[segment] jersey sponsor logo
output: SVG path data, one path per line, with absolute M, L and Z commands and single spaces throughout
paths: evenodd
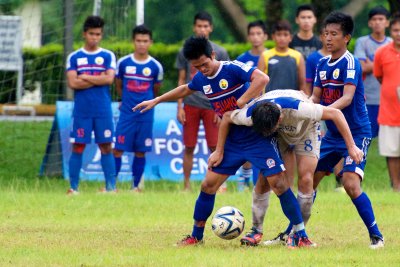
M 204 87 L 203 85 L 203 90 L 205 94 L 212 94 L 213 92 L 211 86 L 212 85 L 205 85 Z
M 107 138 L 111 137 L 111 132 L 112 134 L 111 130 L 107 129 L 104 131 L 104 137 Z
M 325 104 L 331 104 L 333 103 L 341 97 L 342 95 L 340 91 L 341 90 L 329 89 L 331 88 L 326 88 L 325 90 L 324 88 L 322 95 L 322 99 Z
M 125 71 L 127 74 L 136 74 L 136 66 L 126 66 Z
M 336 79 L 338 78 L 340 74 L 340 70 L 337 68 L 336 68 L 333 73 L 333 78 Z
M 228 98 L 220 101 L 214 102 L 212 102 L 212 104 L 213 108 L 218 115 L 222 117 L 222 116 L 226 111 L 230 111 L 234 110 L 238 108 L 237 104 L 237 100 L 235 96 L 232 96 Z
M 146 76 L 150 76 L 151 74 L 151 69 L 148 67 L 147 67 L 143 69 L 143 75 Z
M 354 79 L 355 77 L 355 70 L 347 70 L 347 78 L 350 79 Z
M 275 58 L 271 59 L 267 62 L 272 65 L 279 63 L 279 60 L 277 59 L 273 59 Z
M 149 147 L 150 146 L 152 145 L 152 139 L 150 138 L 146 138 L 145 141 L 145 146 Z
M 87 65 L 88 63 L 88 58 L 78 58 L 77 61 L 78 66 L 83 65 Z
M 102 57 L 96 57 L 95 59 L 95 63 L 98 65 L 100 65 L 104 63 L 104 58 Z
M 326 80 L 327 79 L 326 76 L 326 71 L 320 71 L 319 74 L 321 80 Z
M 125 136 L 123 135 L 118 135 L 117 139 L 117 143 L 122 144 L 126 143 L 125 142 Z
M 351 165 L 353 163 L 353 159 L 349 156 L 347 156 L 345 161 L 345 165 Z
M 219 82 L 219 84 L 220 88 L 224 90 L 228 88 L 228 81 L 225 79 L 221 79 Z
M 275 160 L 271 158 L 270 158 L 266 160 L 266 163 L 269 168 L 271 168 L 275 167 L 276 163 L 275 165 Z

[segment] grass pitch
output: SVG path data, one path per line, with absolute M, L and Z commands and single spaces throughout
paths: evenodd
M 288 250 L 284 247 L 257 247 L 253 248 L 241 247 L 238 239 L 227 241 L 214 236 L 208 223 L 205 232 L 205 245 L 196 247 L 180 248 L 172 246 L 180 239 L 191 232 L 193 207 L 198 194 L 199 183 L 193 183 L 194 193 L 182 193 L 180 184 L 165 181 L 157 182 L 146 181 L 145 194 L 132 194 L 128 192 L 129 183 L 119 184 L 120 194 L 97 194 L 98 189 L 102 187 L 102 183 L 82 182 L 80 195 L 71 197 L 64 195 L 69 183 L 61 179 L 48 179 L 36 177 L 44 151 L 51 123 L 18 123 L 0 122 L 0 129 L 2 133 L 0 156 L 0 266 L 283 266 L 400 266 L 400 242 L 399 238 L 400 212 L 400 194 L 392 192 L 389 185 L 385 161 L 378 155 L 375 140 L 370 149 L 363 187 L 371 199 L 379 226 L 385 237 L 386 245 L 384 249 L 375 251 L 369 249 L 368 233 L 349 198 L 344 194 L 333 192 L 334 178 L 328 177 L 322 182 L 307 230 L 310 236 L 319 246 L 313 249 Z M 251 225 L 251 192 L 236 192 L 234 183 L 229 182 L 228 193 L 217 196 L 214 212 L 221 206 L 230 205 L 237 207 L 245 214 L 247 231 Z M 265 239 L 272 238 L 287 225 L 276 196 L 272 196 L 270 206 L 264 225 Z

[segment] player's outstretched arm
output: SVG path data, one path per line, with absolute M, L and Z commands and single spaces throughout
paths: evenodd
M 329 106 L 335 108 L 336 108 L 341 110 L 350 105 L 353 99 L 355 93 L 356 87 L 353 85 L 347 84 L 346 86 L 345 84 L 343 91 L 343 95 L 333 103 Z
M 195 91 L 190 90 L 186 83 L 183 85 L 179 86 L 172 90 L 162 95 L 151 100 L 141 102 L 139 104 L 132 108 L 133 111 L 139 111 L 142 113 L 152 108 L 156 105 L 162 102 L 165 102 L 179 99 L 189 95 L 193 93 Z
M 222 161 L 223 160 L 224 152 L 224 146 L 226 142 L 226 139 L 230 129 L 230 125 L 233 123 L 231 119 L 231 115 L 232 111 L 229 111 L 224 113 L 223 117 L 220 123 L 218 134 L 218 139 L 215 151 L 209 156 L 208 162 L 208 166 L 209 168 L 218 166 Z
M 335 124 L 338 130 L 342 136 L 344 140 L 350 156 L 358 165 L 363 159 L 364 154 L 356 145 L 352 136 L 350 129 L 346 120 L 342 112 L 338 109 L 330 107 L 323 107 L 322 120 L 332 120 Z
M 310 98 L 313 103 L 319 104 L 320 102 L 321 95 L 322 93 L 322 89 L 319 87 L 315 87 L 314 85 L 313 90 L 313 92 Z

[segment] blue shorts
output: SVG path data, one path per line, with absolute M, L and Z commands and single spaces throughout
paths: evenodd
M 241 134 L 245 134 L 245 136 L 242 135 L 240 139 L 232 133 L 232 127 L 224 148 L 224 156 L 222 161 L 219 166 L 212 168 L 212 171 L 222 174 L 234 175 L 239 168 L 247 161 L 251 162 L 253 166 L 257 167 L 264 176 L 265 177 L 271 176 L 279 173 L 285 170 L 283 162 L 280 156 L 276 137 L 264 137 L 254 132 L 251 127 L 241 126 L 248 129 L 241 129 Z
M 152 150 L 152 133 L 153 121 L 135 122 L 131 120 L 121 117 L 117 124 L 116 133 L 115 135 L 116 137 L 115 149 L 124 151 L 129 152 L 148 152 Z
M 333 172 L 334 166 L 344 157 L 343 168 L 342 172 L 354 172 L 358 174 L 362 179 L 364 175 L 364 168 L 365 168 L 368 149 L 371 142 L 371 137 L 353 137 L 356 145 L 364 152 L 364 157 L 361 163 L 357 164 L 352 160 L 348 154 L 348 151 L 344 142 L 343 138 L 335 138 L 330 136 L 323 137 L 320 149 L 320 158 L 316 170 L 317 171 Z
M 377 121 L 378 113 L 379 109 L 379 105 L 367 105 L 368 115 L 371 125 L 372 138 L 374 138 L 378 136 L 379 129 L 379 125 Z
M 114 126 L 113 121 L 111 116 L 106 117 L 93 118 L 73 117 L 73 129 L 70 135 L 70 142 L 73 143 L 87 144 L 91 143 L 92 135 L 93 130 L 95 137 L 95 142 L 99 144 L 104 143 L 112 143 L 113 141 Z

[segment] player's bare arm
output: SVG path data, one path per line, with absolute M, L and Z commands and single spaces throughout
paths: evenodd
M 122 97 L 122 80 L 118 78 L 116 78 L 115 81 L 115 88 L 117 93 L 119 97 Z
M 79 75 L 79 78 L 91 83 L 91 84 L 96 86 L 111 85 L 114 81 L 115 74 L 115 70 L 111 69 L 108 69 L 108 70 L 104 72 L 100 75 L 91 75 L 85 74 Z
M 320 102 L 322 91 L 323 90 L 319 87 L 314 86 L 313 88 L 313 92 L 311 96 L 311 98 L 310 98 L 313 103 L 319 104 Z
M 330 107 L 333 107 L 339 109 L 343 109 L 351 104 L 352 101 L 354 96 L 356 87 L 353 85 L 347 84 L 349 85 L 345 85 L 343 91 L 343 96 L 330 105 Z
M 155 85 L 154 83 L 153 89 L 154 97 L 157 97 L 159 94 L 162 84 L 163 83 L 156 83 Z
M 224 113 L 223 117 L 220 124 L 218 134 L 218 138 L 217 145 L 215 150 L 209 157 L 208 162 L 208 166 L 209 168 L 218 166 L 222 161 L 223 160 L 224 152 L 224 147 L 230 129 L 230 125 L 233 123 L 231 117 L 232 110 Z
M 366 60 L 360 60 L 360 62 L 363 74 L 369 74 L 373 72 L 373 63 L 374 65 L 373 61 L 372 61 L 368 58 L 364 59 Z
M 183 125 L 185 124 L 186 120 L 186 116 L 185 112 L 183 108 L 183 99 L 181 98 L 180 97 L 177 101 L 177 120 Z M 184 69 L 180 69 L 178 73 L 178 86 L 182 85 L 186 83 L 186 70 Z
M 251 82 L 249 87 L 245 93 L 237 100 L 237 104 L 239 108 L 241 108 L 252 99 L 258 97 L 262 93 L 269 81 L 269 76 L 257 69 L 255 69 L 252 74 L 251 77 Z
M 71 70 L 66 73 L 67 78 L 67 83 L 70 88 L 74 90 L 80 90 L 89 88 L 93 86 L 93 84 L 80 78 L 75 70 Z
M 132 108 L 133 111 L 140 111 L 141 113 L 146 111 L 152 108 L 158 104 L 162 102 L 172 101 L 189 95 L 193 93 L 193 91 L 189 89 L 188 85 L 184 83 L 184 85 L 179 86 L 172 90 L 162 95 L 151 100 L 141 102 L 139 104 Z
M 299 90 L 304 92 L 307 96 L 311 96 L 311 87 L 308 85 L 307 84 L 305 78 L 306 74 L 305 73 L 305 62 L 303 57 L 300 57 L 300 63 L 298 67 L 298 82 Z
M 323 107 L 323 111 L 321 119 L 324 120 L 332 120 L 335 124 L 338 130 L 342 136 L 344 140 L 349 153 L 349 155 L 358 165 L 363 159 L 364 153 L 357 147 L 352 136 L 350 129 L 346 120 L 343 114 L 339 109 L 334 108 L 327 106 L 329 107 Z

